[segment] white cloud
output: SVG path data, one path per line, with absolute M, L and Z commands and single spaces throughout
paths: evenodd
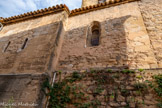
M 81 5 L 81 1 L 83 0 L 0 0 L 0 17 L 8 17 L 20 14 L 31 11 L 38 10 L 36 9 L 48 8 L 49 6 L 53 6 L 59 4 L 66 4 L 69 8 L 71 10 L 77 8 L 79 8 Z
M 27 0 L 25 1 L 26 5 L 26 8 L 34 10 L 38 10 L 37 9 L 36 3 L 32 0 Z

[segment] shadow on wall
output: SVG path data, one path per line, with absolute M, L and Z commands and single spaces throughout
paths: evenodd
M 33 76 L 29 74 L 23 75 L 0 75 L 0 100 L 3 104 L 3 101 L 6 105 L 8 104 L 12 104 L 17 105 L 14 107 L 25 107 L 24 105 L 19 105 L 19 103 L 31 103 L 37 104 L 35 108 L 42 108 L 43 104 L 43 100 L 45 97 L 43 91 L 41 90 L 42 86 L 42 84 L 48 76 L 46 75 L 37 75 Z M 5 105 L 1 104 L 0 108 L 2 107 L 5 108 L 9 107 L 10 105 L 5 107 Z M 30 107 L 26 106 L 27 107 L 29 108 Z
M 48 72 L 49 75 L 51 75 L 54 68 L 53 65 L 58 62 L 52 62 L 57 60 L 59 56 L 59 51 L 63 37 L 64 36 L 62 32 L 64 32 L 64 30 L 63 25 L 61 21 L 49 24 L 36 28 L 26 31 L 20 32 L 16 34 L 13 34 L 9 36 L 5 36 L 0 38 L 0 102 L 4 102 L 7 103 L 13 100 L 16 103 L 22 102 L 27 103 L 31 103 L 39 104 L 35 107 L 40 108 L 42 108 L 44 103 L 43 104 L 44 95 L 41 90 L 41 86 L 46 76 L 41 76 Z
M 17 73 L 34 73 L 32 72 L 43 73 L 49 71 L 53 68 L 52 65 L 53 59 L 56 59 L 59 55 L 57 50 L 59 49 L 61 38 L 62 40 L 62 32 L 64 32 L 63 24 L 60 20 L 59 22 L 57 22 L 45 25 L 40 27 L 25 31 L 17 33 L 18 34 L 13 34 L 9 36 L 5 36 L 1 38 L 0 39 L 0 61 L 3 61 L 1 62 L 0 63 L 0 74 Z
M 127 19 L 131 17 L 131 15 L 127 15 L 127 16 L 120 17 L 118 18 L 110 19 L 104 22 L 101 23 L 105 24 L 105 30 L 107 39 L 110 39 L 107 41 L 111 43 L 112 44 L 108 46 L 108 50 L 110 51 L 110 59 L 115 59 L 116 61 L 117 62 L 113 65 L 116 65 L 113 67 L 120 66 L 118 67 L 128 68 L 128 62 L 127 49 L 126 34 L 124 24 L 125 23 Z M 105 41 L 104 39 L 103 41 Z
M 95 46 L 90 46 L 85 44 L 88 43 L 84 41 L 89 40 L 87 35 L 91 34 L 93 33 L 89 33 L 91 29 L 92 28 L 90 28 L 92 24 L 90 22 L 90 26 L 87 26 L 79 28 L 74 29 L 66 32 L 65 40 L 64 41 L 60 58 L 58 69 L 61 70 L 78 70 L 83 69 L 94 68 L 117 67 L 128 68 L 127 61 L 128 61 L 127 52 L 126 34 L 124 26 L 125 21 L 132 16 L 129 15 L 128 16 L 118 17 L 120 18 L 108 19 L 103 22 L 99 22 L 101 27 L 101 31 L 98 33 L 100 34 L 99 41 L 99 45 Z M 84 46 L 89 46 L 87 47 Z

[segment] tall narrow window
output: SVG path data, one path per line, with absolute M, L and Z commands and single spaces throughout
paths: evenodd
M 96 28 L 93 30 L 92 31 L 91 44 L 93 46 L 98 46 L 99 44 L 99 34 L 100 36 L 99 30 L 100 29 Z
M 21 49 L 24 49 L 25 48 L 28 41 L 28 38 L 26 38 L 23 45 L 22 45 Z
M 9 41 L 4 50 L 5 53 L 8 48 L 11 42 Z
M 100 23 L 96 21 L 94 21 L 91 25 L 88 30 L 87 39 L 87 46 L 98 46 L 99 45 L 100 37 Z

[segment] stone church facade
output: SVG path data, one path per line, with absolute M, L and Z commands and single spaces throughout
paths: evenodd
M 83 0 L 82 7 L 78 9 L 75 9 L 70 11 L 66 5 L 58 5 L 51 7 L 6 18 L 0 18 L 1 25 L 0 36 L 0 87 L 4 89 L 0 89 L 0 100 L 9 99 L 14 96 L 15 100 L 29 100 L 40 103 L 40 108 L 45 100 L 40 99 L 40 86 L 42 80 L 47 74 L 52 77 L 52 73 L 57 70 L 81 70 L 93 68 L 122 68 L 137 69 L 141 68 L 146 69 L 158 69 L 162 68 L 162 17 L 162 0 Z M 9 93 L 5 94 L 7 90 Z

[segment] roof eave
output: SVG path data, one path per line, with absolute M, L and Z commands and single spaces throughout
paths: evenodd
M 31 12 L 29 12 L 19 15 L 6 18 L 1 19 L 0 22 L 4 25 L 12 24 L 15 23 L 31 19 L 33 19 L 43 16 L 52 14 L 56 14 L 60 12 L 65 11 L 68 13 L 69 16 L 70 12 L 68 8 L 65 4 L 63 5 L 62 3 L 61 5 L 58 5 L 51 7 L 50 6 L 47 10 L 47 8 Z
M 70 14 L 70 17 L 82 14 L 97 10 L 104 9 L 102 8 L 107 8 L 119 5 L 124 4 L 131 2 L 139 1 L 141 0 L 111 0 L 111 1 L 99 4 L 90 6 L 88 6 L 77 9 L 72 10 Z

